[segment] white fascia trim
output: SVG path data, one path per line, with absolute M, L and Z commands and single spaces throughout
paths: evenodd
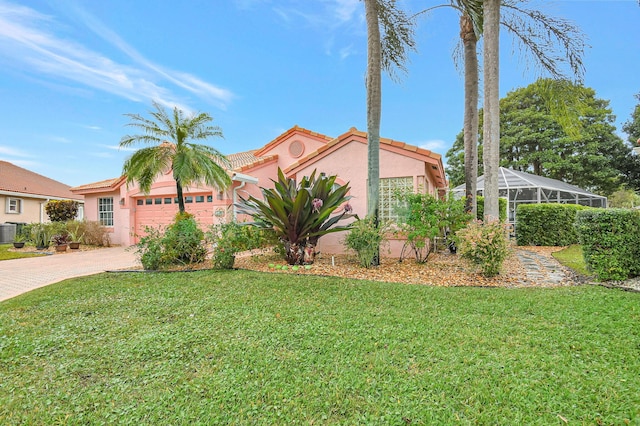
M 257 184 L 258 182 L 258 178 L 244 174 L 235 172 L 232 175 L 232 180 L 235 181 L 253 184 Z
M 65 200 L 70 199 L 78 202 L 83 204 L 84 200 L 60 197 L 48 196 L 39 195 L 35 194 L 24 193 L 9 191 L 0 190 L 0 195 L 5 195 L 14 197 L 19 198 L 31 198 L 47 200 Z

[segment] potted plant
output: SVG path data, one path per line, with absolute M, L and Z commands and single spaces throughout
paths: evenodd
M 69 238 L 67 234 L 55 234 L 51 239 L 51 240 L 54 244 L 57 252 L 62 252 L 66 251 Z
M 50 241 L 48 232 L 46 227 L 42 224 L 37 224 L 33 226 L 32 231 L 33 240 L 38 250 L 43 250 L 48 248 Z
M 81 243 L 84 236 L 84 233 L 80 233 L 80 226 L 79 224 L 74 228 L 76 229 L 69 229 L 67 230 L 68 234 L 68 244 L 70 249 L 75 250 L 75 249 L 79 249 Z
M 20 232 L 15 235 L 13 242 L 13 246 L 18 249 L 23 248 L 25 244 L 26 238 L 24 234 Z

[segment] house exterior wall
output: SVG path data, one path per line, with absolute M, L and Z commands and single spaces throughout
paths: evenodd
M 48 221 L 48 217 L 44 211 L 44 206 L 48 201 L 45 199 L 37 199 L 24 196 L 12 195 L 0 195 L 0 223 L 10 222 L 25 223 L 30 223 Z M 19 213 L 13 213 L 9 211 L 7 206 L 9 199 L 16 199 L 20 200 L 21 210 Z
M 295 133 L 285 138 L 276 145 L 265 150 L 261 150 L 261 155 L 278 155 L 278 166 L 283 169 L 287 167 L 297 160 L 315 151 L 326 144 L 326 141 L 321 141 L 315 138 L 302 133 Z M 302 151 L 298 150 L 299 145 L 303 147 Z M 298 142 L 298 144 L 291 145 L 295 142 Z
M 45 210 L 45 206 L 50 199 L 43 197 L 37 198 L 24 194 L 9 195 L 7 194 L 0 194 L 0 223 L 10 222 L 23 223 L 33 223 L 50 222 Z M 8 206 L 9 199 L 20 199 L 21 209 L 19 213 L 14 213 L 9 211 Z M 83 206 L 83 202 L 79 200 L 75 200 L 79 202 L 81 207 Z
M 353 129 L 336 139 L 331 140 L 294 128 L 255 152 L 259 161 L 237 168 L 232 186 L 221 194 L 216 188 L 184 188 L 184 197 L 192 197 L 192 203 L 185 203 L 186 211 L 195 215 L 204 230 L 213 224 L 235 220 L 241 222 L 253 219 L 237 213 L 234 203 L 252 196 L 262 200 L 262 188 L 273 188 L 279 166 L 286 175 L 299 181 L 304 176 L 308 176 L 314 171 L 337 176 L 337 183 L 350 185 L 350 202 L 354 213 L 363 219 L 367 212 L 367 147 L 366 134 Z M 136 243 L 144 232 L 144 226 L 160 227 L 170 224 L 178 211 L 175 183 L 171 174 L 162 174 L 154 183 L 149 194 L 142 193 L 136 184 L 129 187 L 123 183 L 110 182 L 116 186 L 105 189 L 82 189 L 77 191 L 85 195 L 85 215 L 88 220 L 99 220 L 98 199 L 104 197 L 112 197 L 114 209 L 114 226 L 108 228 L 112 243 L 129 246 Z M 386 140 L 380 151 L 380 178 L 410 177 L 415 191 L 437 195 L 436 179 L 444 179 L 433 172 L 432 168 L 436 166 L 436 172 L 442 173 L 442 164 L 438 155 L 398 142 Z M 339 254 L 344 252 L 344 233 L 334 233 L 323 236 L 319 241 L 318 251 L 328 254 Z M 390 238 L 390 256 L 399 256 L 404 241 Z M 257 183 L 249 183 L 250 178 L 257 179 Z M 205 197 L 198 202 L 195 197 Z
M 298 180 L 304 176 L 308 176 L 315 170 L 331 175 L 336 175 L 338 183 L 343 184 L 349 182 L 351 199 L 349 202 L 353 208 L 353 213 L 364 219 L 367 213 L 367 180 L 368 176 L 367 163 L 367 145 L 355 139 L 348 142 L 337 150 L 316 161 L 312 164 L 297 171 L 295 176 Z M 421 186 L 425 189 L 430 188 L 433 195 L 434 184 L 430 177 L 425 173 L 425 166 L 423 161 L 383 149 L 380 150 L 380 178 L 397 177 L 413 177 L 415 191 Z M 345 236 L 344 231 L 326 235 L 320 238 L 318 250 L 323 253 L 339 254 L 344 252 L 344 246 L 342 242 Z M 391 256 L 399 257 L 403 242 L 392 238 L 390 242 Z

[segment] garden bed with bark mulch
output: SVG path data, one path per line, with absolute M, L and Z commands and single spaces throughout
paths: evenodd
M 264 272 L 309 275 L 334 276 L 355 279 L 438 286 L 509 287 L 550 287 L 549 283 L 544 282 L 532 283 L 526 274 L 526 270 L 516 255 L 515 250 L 524 249 L 552 258 L 551 253 L 562 249 L 562 247 L 519 247 L 514 249 L 504 263 L 502 272 L 497 277 L 487 278 L 482 276 L 476 268 L 458 255 L 443 252 L 432 254 L 424 264 L 417 264 L 414 259 L 406 259 L 401 262 L 396 258 L 383 258 L 380 266 L 365 268 L 359 265 L 355 256 L 319 254 L 310 269 L 300 268 L 294 271 L 288 265 L 286 270 L 276 268 L 287 264 L 280 256 L 271 253 L 240 256 L 236 259 L 234 267 L 244 269 Z M 571 284 L 569 279 L 564 285 Z

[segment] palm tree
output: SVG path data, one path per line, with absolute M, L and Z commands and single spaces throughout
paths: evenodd
M 367 44 L 367 63 L 366 84 L 367 134 L 368 156 L 368 183 L 367 206 L 367 215 L 372 217 L 377 227 L 378 222 L 379 200 L 379 158 L 380 136 L 381 106 L 381 81 L 382 59 L 382 48 L 378 12 L 378 0 L 365 0 L 365 13 L 368 37 Z
M 560 63 L 567 63 L 574 75 L 580 77 L 583 71 L 582 58 L 584 43 L 582 34 L 574 25 L 565 20 L 548 16 L 538 11 L 523 8 L 518 5 L 529 0 L 500 0 L 500 6 L 508 13 L 498 18 L 501 25 L 511 33 L 522 49 L 530 51 L 534 60 L 555 78 L 561 80 L 566 78 L 560 67 Z M 467 201 L 467 210 L 475 212 L 477 207 L 476 199 L 478 124 L 478 79 L 477 42 L 483 31 L 483 2 L 479 0 L 450 0 L 449 4 L 438 5 L 419 12 L 415 16 L 443 7 L 453 7 L 460 12 L 460 36 L 463 44 L 465 85 L 464 137 L 465 153 L 465 186 Z M 562 122 L 565 129 L 569 131 L 576 127 L 577 115 L 567 108 L 555 107 L 554 114 Z M 547 93 L 548 102 L 552 106 L 564 106 L 567 98 L 562 96 L 561 102 L 551 86 Z M 573 104 L 580 105 L 576 94 L 570 94 Z M 552 47 L 561 46 L 563 54 L 558 56 Z
M 148 119 L 136 114 L 124 114 L 133 120 L 127 125 L 143 130 L 142 134 L 124 136 L 120 142 L 120 147 L 128 147 L 136 143 L 141 143 L 153 145 L 139 150 L 126 160 L 123 167 L 123 173 L 126 177 L 127 185 L 137 181 L 142 191 L 148 194 L 154 181 L 159 174 L 171 170 L 176 184 L 179 212 L 185 213 L 183 189 L 189 185 L 201 183 L 224 190 L 231 184 L 231 180 L 225 169 L 229 167 L 229 163 L 225 156 L 211 146 L 193 143 L 189 140 L 205 140 L 211 137 L 222 137 L 221 129 L 217 126 L 208 125 L 213 119 L 208 113 L 200 113 L 185 117 L 182 111 L 176 107 L 173 108 L 173 114 L 169 115 L 161 105 L 154 101 L 155 111 L 149 111 L 153 119 Z
M 483 0 L 484 62 L 484 106 L 483 135 L 484 185 L 484 213 L 486 219 L 495 220 L 499 219 L 499 188 L 498 184 L 499 162 L 499 142 L 500 132 L 499 109 L 499 40 L 500 18 L 500 0 Z
M 367 106 L 368 183 L 367 206 L 367 215 L 371 217 L 377 228 L 379 220 L 379 160 L 381 109 L 381 72 L 383 68 L 392 79 L 397 77 L 394 71 L 394 67 L 406 72 L 404 64 L 407 60 L 407 50 L 415 50 L 415 43 L 413 39 L 413 20 L 407 17 L 404 12 L 396 7 L 395 0 L 364 0 L 366 21 L 368 38 L 367 43 L 367 72 L 366 76 Z M 374 266 L 380 262 L 377 254 L 374 258 Z M 384 30 L 381 36 L 381 26 Z
M 474 218 L 477 213 L 477 202 L 476 198 L 477 186 L 478 164 L 478 108 L 479 86 L 479 70 L 477 52 L 477 44 L 479 36 L 476 23 L 470 14 L 465 10 L 460 16 L 460 35 L 464 48 L 464 119 L 463 123 L 464 147 L 465 192 L 466 198 L 464 211 L 471 212 Z

